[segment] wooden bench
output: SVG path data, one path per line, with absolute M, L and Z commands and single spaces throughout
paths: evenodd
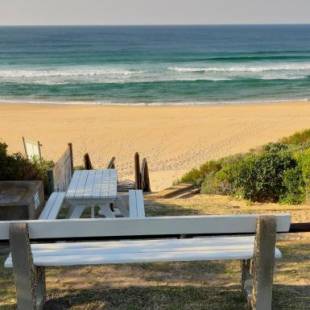
M 276 232 L 289 232 L 290 222 L 290 216 L 285 214 L 273 216 L 242 215 L 220 216 L 194 216 L 104 219 L 52 220 L 43 220 L 19 222 L 0 222 L 0 240 L 9 240 L 12 255 L 5 262 L 6 267 L 13 267 L 15 279 L 18 308 L 23 309 L 42 309 L 45 299 L 45 280 L 44 271 L 46 267 L 107 264 L 120 264 L 181 261 L 236 260 L 240 260 L 242 268 L 241 285 L 249 304 L 253 309 L 262 310 L 271 310 L 274 261 L 282 255 L 275 247 L 276 239 Z M 103 238 L 99 241 L 91 241 L 92 238 Z

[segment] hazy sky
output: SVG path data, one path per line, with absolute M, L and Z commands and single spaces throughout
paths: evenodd
M 29 25 L 45 24 L 50 25 L 85 24 L 89 25 L 94 24 L 100 25 L 111 24 L 206 24 L 279 23 L 310 23 L 310 0 L 0 0 L 0 25 L 14 25 L 18 24 Z

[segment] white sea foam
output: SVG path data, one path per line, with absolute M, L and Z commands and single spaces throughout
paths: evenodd
M 255 72 L 276 71 L 299 71 L 310 70 L 310 63 L 283 63 L 281 64 L 257 64 L 256 66 L 250 65 L 223 66 L 215 67 L 169 67 L 168 69 L 172 71 L 180 72 L 195 73 L 218 72 L 252 72 L 257 73 Z
M 254 79 L 271 80 L 279 79 L 286 80 L 304 79 L 310 76 L 310 62 L 298 63 L 267 63 L 245 64 L 232 65 L 224 64 L 216 66 L 206 66 L 194 67 L 189 64 L 182 66 L 167 66 L 162 64 L 158 65 L 154 64 L 150 65 L 141 64 L 117 66 L 97 66 L 93 65 L 89 66 L 56 67 L 38 68 L 8 68 L 0 67 L 0 82 L 7 82 L 33 84 L 48 85 L 53 85 L 87 83 L 108 83 L 149 82 L 186 81 L 214 81 L 214 82 L 254 78 Z

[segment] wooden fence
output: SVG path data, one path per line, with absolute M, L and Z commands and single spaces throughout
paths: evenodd
M 70 142 L 66 150 L 60 158 L 55 164 L 53 168 L 48 171 L 48 176 L 49 192 L 51 193 L 55 191 L 66 191 L 69 185 L 73 172 L 74 168 L 73 163 L 73 154 L 72 145 Z

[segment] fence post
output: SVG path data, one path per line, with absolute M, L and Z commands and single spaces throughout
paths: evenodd
M 71 176 L 73 175 L 74 171 L 73 155 L 73 147 L 72 143 L 68 143 L 68 145 L 70 153 L 71 169 Z
M 115 159 L 117 158 L 114 157 L 113 156 L 107 166 L 107 169 L 115 169 Z
M 142 190 L 145 192 L 151 192 L 150 182 L 148 166 L 146 158 L 145 157 L 142 161 L 141 175 L 142 181 L 141 179 L 142 185 Z
M 84 168 L 87 170 L 92 170 L 93 168 L 90 158 L 89 154 L 87 152 L 84 156 Z
M 48 195 L 50 195 L 53 191 L 54 193 L 54 176 L 53 169 L 49 169 L 48 171 L 47 169 L 47 178 L 48 186 L 47 184 Z
M 135 174 L 135 187 L 136 189 L 140 189 L 142 188 L 141 183 L 141 178 L 140 163 L 140 159 L 139 154 L 140 153 L 136 152 L 134 158 Z

